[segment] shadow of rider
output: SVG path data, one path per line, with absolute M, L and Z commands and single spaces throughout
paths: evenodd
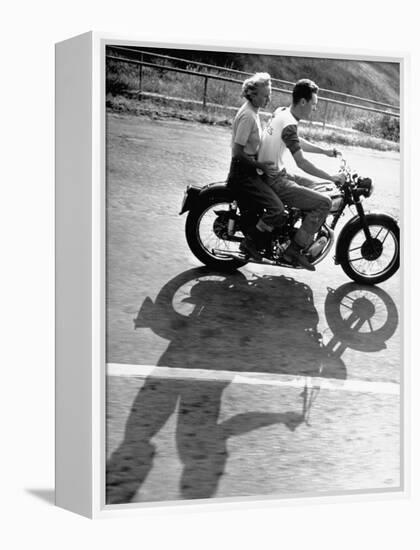
M 318 314 L 314 306 L 312 291 L 307 285 L 286 277 L 263 277 L 249 282 L 240 272 L 230 275 L 213 274 L 201 268 L 187 271 L 165 284 L 154 302 L 146 298 L 135 321 L 135 328 L 149 328 L 170 342 L 157 365 L 173 368 L 251 372 L 279 373 L 307 376 L 347 377 L 343 360 L 326 352 L 317 330 Z M 215 494 L 228 457 L 227 442 L 230 437 L 278 423 L 293 431 L 305 420 L 305 411 L 268 412 L 254 411 L 238 414 L 220 422 L 222 392 L 230 384 L 230 380 L 166 379 L 151 373 L 137 394 L 128 417 L 123 440 L 112 453 L 107 464 L 107 504 L 130 502 L 141 488 L 152 467 L 155 454 L 155 447 L 152 440 L 172 415 L 176 413 L 176 445 L 183 468 L 180 483 L 181 499 L 208 498 Z M 154 500 L 152 496 L 139 494 L 141 500 Z

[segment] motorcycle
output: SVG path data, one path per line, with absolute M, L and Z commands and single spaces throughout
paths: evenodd
M 329 194 L 332 200 L 332 207 L 329 215 L 305 253 L 310 262 L 315 265 L 323 261 L 333 247 L 336 227 L 346 208 L 354 206 L 357 212 L 342 228 L 337 239 L 334 262 L 340 265 L 349 278 L 360 284 L 376 285 L 389 279 L 399 268 L 399 223 L 391 216 L 385 213 L 365 213 L 362 201 L 372 195 L 374 186 L 370 177 L 362 177 L 352 171 L 346 160 L 342 157 L 339 172 L 344 175 L 344 183 L 322 183 L 314 189 Z M 306 212 L 286 206 L 286 221 L 281 228 L 273 230 L 271 240 L 260 261 L 252 260 L 240 250 L 240 245 L 249 229 L 255 225 L 261 214 L 255 206 L 236 196 L 225 182 L 214 182 L 203 186 L 189 185 L 184 194 L 180 214 L 188 212 L 185 229 L 187 242 L 191 251 L 199 260 L 210 268 L 225 271 L 233 271 L 252 261 L 257 263 L 301 270 L 301 266 L 293 264 L 286 260 L 284 254 Z

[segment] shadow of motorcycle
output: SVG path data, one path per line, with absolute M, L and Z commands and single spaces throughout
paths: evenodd
M 177 369 L 195 369 L 227 372 L 241 374 L 271 373 L 301 377 L 302 383 L 298 391 L 301 407 L 280 412 L 248 410 L 221 421 L 222 396 L 230 381 L 222 377 L 211 380 L 167 378 L 151 373 L 141 387 L 132 405 L 125 427 L 124 439 L 111 454 L 107 463 L 107 504 L 130 502 L 136 498 L 153 500 L 153 496 L 137 495 L 153 465 L 156 449 L 153 440 L 172 415 L 176 414 L 175 440 L 182 467 L 179 490 L 182 499 L 209 498 L 215 494 L 228 457 L 228 441 L 232 437 L 275 424 L 282 424 L 293 433 L 302 424 L 310 425 L 310 411 L 319 392 L 319 376 L 344 380 L 348 374 L 342 356 L 347 346 L 367 353 L 381 350 L 398 327 L 398 314 L 394 303 L 386 292 L 376 287 L 365 287 L 352 283 L 328 291 L 325 303 L 325 317 L 334 336 L 326 344 L 318 330 L 319 316 L 314 305 L 312 291 L 308 285 L 287 277 L 258 277 L 249 281 L 241 272 L 230 274 L 211 271 L 206 268 L 195 268 L 182 273 L 164 285 L 155 300 L 145 299 L 134 322 L 135 329 L 150 329 L 169 342 L 157 365 Z

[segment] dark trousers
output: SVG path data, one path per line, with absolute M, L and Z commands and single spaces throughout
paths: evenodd
M 257 225 L 261 229 L 267 231 L 272 231 L 274 227 L 280 227 L 284 221 L 284 205 L 278 196 L 274 191 L 257 173 L 255 168 L 237 159 L 232 159 L 227 184 L 239 198 L 240 202 L 242 197 L 248 203 L 253 203 L 264 211 Z
M 332 204 L 330 197 L 324 193 L 319 192 L 312 188 L 318 183 L 314 180 L 296 175 L 291 175 L 283 172 L 272 178 L 265 178 L 267 183 L 282 201 L 289 206 L 298 208 L 306 212 L 302 223 L 295 235 L 295 240 L 298 245 L 303 248 L 308 246 L 312 243 L 314 236 L 324 222 L 331 208 Z

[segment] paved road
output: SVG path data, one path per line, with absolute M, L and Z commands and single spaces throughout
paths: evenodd
M 367 290 L 352 283 L 329 257 L 317 267 L 317 272 L 289 271 L 249 264 L 233 275 L 224 276 L 206 271 L 190 253 L 184 238 L 184 218 L 177 215 L 186 184 L 224 180 L 228 169 L 230 133 L 228 129 L 174 121 L 156 121 L 128 116 L 108 115 L 107 248 L 107 360 L 109 364 L 107 412 L 108 501 L 113 503 L 196 498 L 334 493 L 345 491 L 395 489 L 400 485 L 400 398 L 399 391 L 401 356 L 399 314 L 400 274 L 380 286 Z M 376 192 L 369 201 L 373 209 L 399 215 L 399 156 L 348 148 L 344 152 L 353 167 L 376 182 Z M 332 172 L 336 161 L 318 156 L 316 161 Z

